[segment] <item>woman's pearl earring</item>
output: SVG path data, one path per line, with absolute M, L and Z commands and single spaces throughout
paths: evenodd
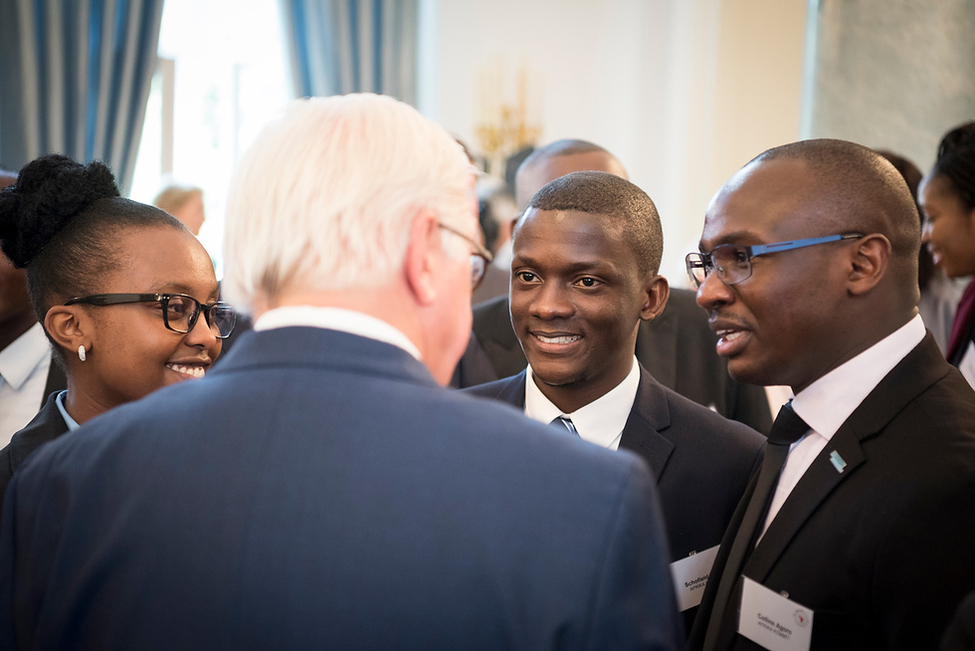
M 78 350 L 78 356 L 81 361 L 84 362 L 86 361 L 86 350 L 84 345 L 79 345 Z

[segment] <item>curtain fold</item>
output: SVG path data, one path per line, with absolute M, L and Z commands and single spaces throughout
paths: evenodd
M 372 92 L 390 95 L 411 104 L 416 101 L 417 31 L 418 0 L 280 0 L 283 20 L 288 38 L 294 88 L 297 96 L 323 96 L 356 92 Z
M 0 165 L 16 170 L 34 158 L 45 153 L 62 153 L 83 162 L 99 159 L 112 167 L 124 191 L 131 182 L 156 56 L 163 0 L 3 0 L 0 4 Z

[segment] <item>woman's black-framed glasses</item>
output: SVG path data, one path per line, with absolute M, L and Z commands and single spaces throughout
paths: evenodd
M 439 227 L 462 238 L 471 244 L 474 248 L 470 258 L 471 276 L 472 290 L 477 288 L 484 276 L 487 265 L 493 261 L 493 254 L 473 239 L 456 229 L 445 224 L 438 222 Z
M 236 324 L 237 314 L 229 304 L 221 302 L 202 304 L 192 297 L 184 294 L 138 293 L 110 293 L 71 298 L 63 305 L 84 304 L 103 306 L 148 302 L 158 302 L 161 308 L 164 322 L 166 328 L 181 334 L 189 333 L 195 326 L 201 313 L 214 335 L 220 339 L 227 339 L 232 333 Z
M 713 271 L 717 271 L 719 279 L 726 285 L 739 284 L 752 276 L 751 258 L 771 253 L 787 251 L 837 241 L 856 239 L 864 237 L 862 233 L 846 233 L 834 235 L 750 246 L 730 244 L 718 246 L 709 253 L 688 253 L 685 259 L 686 268 L 694 289 L 699 288 Z

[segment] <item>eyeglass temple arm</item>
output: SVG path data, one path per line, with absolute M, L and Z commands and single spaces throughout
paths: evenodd
M 765 245 L 753 245 L 749 247 L 752 257 L 772 252 L 778 252 L 802 248 L 828 242 L 850 239 L 858 239 L 864 236 L 859 233 L 848 233 L 844 234 L 836 235 L 782 242 Z

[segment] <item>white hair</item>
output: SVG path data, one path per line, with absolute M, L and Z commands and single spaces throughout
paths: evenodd
M 441 222 L 467 232 L 474 223 L 473 170 L 461 146 L 448 133 L 413 108 L 391 98 L 369 93 L 293 101 L 264 129 L 244 155 L 231 180 L 227 208 L 225 247 L 226 275 L 224 286 L 230 300 L 247 310 L 256 296 L 275 297 L 284 289 L 321 290 L 377 286 L 389 281 L 402 268 L 413 222 L 418 210 L 429 209 Z M 460 237 L 444 237 L 446 251 L 458 257 L 471 252 Z

